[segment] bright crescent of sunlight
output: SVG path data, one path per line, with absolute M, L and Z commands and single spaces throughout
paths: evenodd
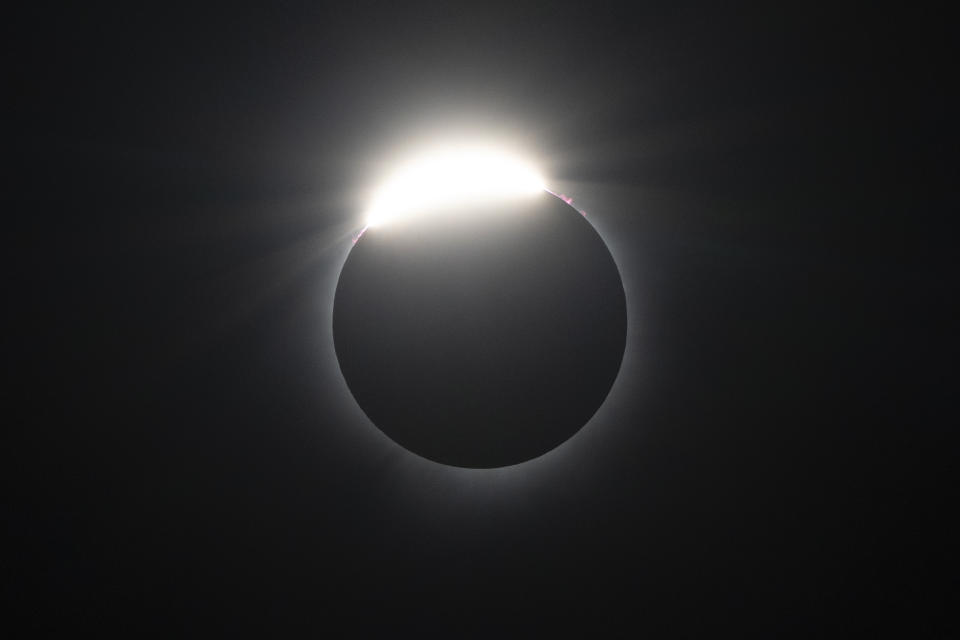
M 468 205 L 513 198 L 532 196 L 544 191 L 545 185 L 540 173 L 528 162 L 509 152 L 490 147 L 461 145 L 437 148 L 414 158 L 398 167 L 374 193 L 365 221 L 366 227 L 378 227 L 424 213 L 449 209 L 453 205 Z

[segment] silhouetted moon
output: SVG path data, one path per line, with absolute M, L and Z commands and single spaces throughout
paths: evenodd
M 599 234 L 574 207 L 545 192 L 529 200 L 472 210 L 450 211 L 368 230 L 352 248 L 340 275 L 334 301 L 333 330 L 337 359 L 351 393 L 371 421 L 396 443 L 426 458 L 455 467 L 489 468 L 510 465 L 538 457 L 569 439 L 593 416 L 606 397 L 618 373 L 625 347 L 627 319 L 623 285 L 615 263 Z

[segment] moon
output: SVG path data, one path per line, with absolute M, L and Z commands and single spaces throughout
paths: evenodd
M 626 340 L 627 320 L 624 290 L 616 264 L 599 234 L 575 207 L 545 190 L 523 196 L 465 200 L 433 199 L 432 215 L 406 216 L 400 222 L 371 226 L 357 239 L 342 268 L 334 297 L 333 330 L 336 357 L 350 392 L 372 423 L 397 444 L 420 456 L 447 465 L 472 468 L 504 467 L 536 458 L 567 441 L 585 425 L 603 403 L 619 371 Z

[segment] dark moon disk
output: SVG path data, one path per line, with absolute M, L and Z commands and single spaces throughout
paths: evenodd
M 334 302 L 333 329 L 336 353 L 346 383 L 365 414 L 390 438 L 412 452 L 438 462 L 459 467 L 488 468 L 517 464 L 544 454 L 573 436 L 601 406 L 616 378 L 624 352 L 627 322 L 624 290 L 615 262 L 597 232 L 575 208 L 546 192 L 529 200 L 415 218 L 369 229 L 352 248 L 340 275 Z

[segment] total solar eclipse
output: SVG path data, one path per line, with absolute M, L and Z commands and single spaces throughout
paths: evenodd
M 415 454 L 446 465 L 475 468 L 503 467 L 533 459 L 564 443 L 588 422 L 606 398 L 619 370 L 625 347 L 627 322 L 624 290 L 616 264 L 599 234 L 576 207 L 545 189 L 537 173 L 513 157 L 485 149 L 454 149 L 428 154 L 402 167 L 377 191 L 368 211 L 367 222 L 343 265 L 334 298 L 333 331 L 336 355 L 347 386 L 366 415 L 389 438 Z

